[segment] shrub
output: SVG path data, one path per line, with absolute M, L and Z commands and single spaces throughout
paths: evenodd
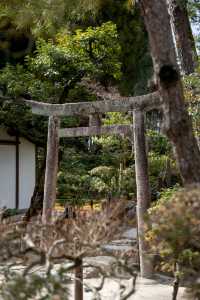
M 160 201 L 160 204 L 149 210 L 147 226 L 146 239 L 149 243 L 151 250 L 155 253 L 160 255 L 162 260 L 161 264 L 164 270 L 174 271 L 174 266 L 179 266 L 179 275 L 182 275 L 190 288 L 197 278 L 200 270 L 200 238 L 199 240 L 200 232 L 200 187 L 194 186 L 177 192 L 169 199 L 164 201 Z

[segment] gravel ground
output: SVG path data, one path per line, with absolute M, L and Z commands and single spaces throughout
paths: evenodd
M 172 296 L 172 285 L 163 281 L 161 284 L 161 281 L 144 279 L 138 278 L 136 286 L 136 292 L 132 296 L 127 299 L 130 300 L 170 300 Z M 107 279 L 105 283 L 104 287 L 100 294 L 101 294 L 101 300 L 120 300 L 120 295 L 119 282 L 111 279 Z M 84 282 L 89 285 L 96 286 L 98 285 L 98 279 L 86 279 Z M 91 292 L 84 291 L 84 300 L 93 300 Z M 180 287 L 179 294 L 177 300 L 183 300 L 184 298 L 183 296 L 184 288 Z M 74 295 L 73 290 L 73 285 L 70 286 L 71 294 L 70 300 L 73 300 Z M 127 284 L 128 282 L 123 281 L 124 284 Z

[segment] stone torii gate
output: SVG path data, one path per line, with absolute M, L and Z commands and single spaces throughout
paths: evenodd
M 144 132 L 144 121 L 142 112 L 148 111 L 157 108 L 161 105 L 159 94 L 156 92 L 142 96 L 121 98 L 117 100 L 109 100 L 89 102 L 58 104 L 43 103 L 30 100 L 25 101 L 26 104 L 31 107 L 32 113 L 45 116 L 49 116 L 47 149 L 46 168 L 44 190 L 44 198 L 42 218 L 43 223 L 51 222 L 52 211 L 56 197 L 56 186 L 58 166 L 59 137 L 71 137 L 90 136 L 108 134 L 127 135 L 131 135 L 134 127 L 136 160 L 138 157 L 138 150 L 143 148 L 145 144 L 145 138 L 140 136 L 143 130 Z M 134 111 L 135 121 L 133 124 L 135 126 L 125 125 L 101 126 L 97 117 L 107 112 L 127 112 L 129 111 Z M 90 120 L 90 127 L 66 128 L 60 129 L 60 116 L 93 116 Z M 137 187 L 144 176 L 144 175 L 137 177 Z M 137 148 L 137 139 L 139 144 Z M 136 177 L 138 172 L 136 169 Z
M 44 196 L 42 218 L 44 224 L 50 223 L 52 218 L 52 212 L 56 197 L 56 188 L 58 164 L 59 138 L 64 137 L 92 136 L 105 134 L 126 135 L 132 136 L 134 140 L 135 160 L 135 164 L 137 191 L 137 215 L 139 238 L 139 246 L 141 273 L 144 277 L 151 276 L 151 263 L 145 254 L 147 251 L 143 238 L 144 234 L 143 228 L 144 220 L 144 216 L 150 203 L 150 194 L 148 172 L 148 166 L 146 150 L 145 132 L 144 117 L 144 113 L 153 109 L 159 109 L 162 105 L 159 93 L 156 92 L 142 96 L 121 98 L 117 100 L 112 100 L 108 99 L 104 101 L 57 104 L 51 104 L 38 102 L 29 100 L 24 102 L 32 108 L 32 113 L 49 117 L 48 128 L 47 151 L 44 191 Z M 133 111 L 133 125 L 124 125 L 100 126 L 99 116 L 107 112 L 128 112 Z M 60 128 L 60 117 L 65 116 L 90 116 L 90 127 L 68 128 Z

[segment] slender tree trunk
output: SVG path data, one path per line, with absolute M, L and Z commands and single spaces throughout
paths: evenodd
M 187 111 L 184 101 L 183 89 L 176 59 L 176 55 L 170 23 L 170 19 L 168 11 L 167 0 L 140 0 L 140 4 L 149 36 L 155 74 L 160 95 L 163 102 L 163 129 L 173 145 L 176 157 L 184 184 L 199 183 L 200 181 L 200 151 L 193 133 L 192 123 Z
M 137 220 L 138 228 L 139 244 L 139 248 L 140 268 L 142 277 L 151 278 L 153 269 L 152 266 L 152 262 L 150 257 L 147 253 L 148 249 L 144 239 L 144 217 L 150 205 L 150 191 L 148 171 L 148 163 L 146 151 L 145 135 L 144 116 L 143 112 L 139 111 L 134 111 L 134 135 L 135 157 L 136 184 L 137 188 Z
M 173 290 L 172 296 L 172 300 L 177 300 L 178 293 L 179 289 L 180 281 L 180 275 L 178 274 L 179 270 L 177 263 L 175 265 L 174 275 Z
M 83 264 L 82 259 L 77 259 L 77 261 L 75 262 L 77 265 L 77 267 L 75 269 L 75 284 L 74 288 L 75 294 L 75 300 L 83 300 Z
M 27 222 L 29 222 L 32 217 L 37 216 L 42 213 L 43 199 L 44 191 L 44 187 L 45 161 L 45 157 L 44 157 L 36 179 L 36 183 L 31 201 L 30 206 L 26 213 L 24 217 L 24 221 Z
M 58 133 L 59 127 L 59 118 L 52 116 L 50 118 L 49 116 L 48 133 L 47 147 L 46 168 L 45 176 L 44 193 L 43 209 L 42 218 L 42 222 L 45 224 L 51 222 L 52 216 L 52 212 L 53 208 L 56 198 L 56 185 L 57 179 L 58 163 L 59 141 L 59 137 Z
M 168 0 L 169 4 L 169 9 L 171 17 L 172 25 L 172 26 L 174 33 L 176 44 L 178 55 L 180 61 L 181 67 L 181 71 L 185 74 L 190 74 L 194 72 L 195 70 L 196 65 L 197 61 L 197 53 L 191 27 L 187 9 L 187 4 L 188 0 Z

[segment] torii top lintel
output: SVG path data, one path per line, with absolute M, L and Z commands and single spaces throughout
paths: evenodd
M 123 98 L 116 100 L 109 100 L 89 102 L 70 103 L 60 104 L 53 104 L 37 102 L 38 101 L 26 100 L 25 103 L 32 108 L 32 113 L 40 115 L 49 116 L 74 116 L 79 115 L 88 116 L 92 114 L 98 113 L 115 112 L 124 112 L 136 110 L 147 111 L 161 106 L 161 101 L 159 93 L 155 92 L 156 93 L 151 93 L 146 95 L 133 97 L 129 97 Z

